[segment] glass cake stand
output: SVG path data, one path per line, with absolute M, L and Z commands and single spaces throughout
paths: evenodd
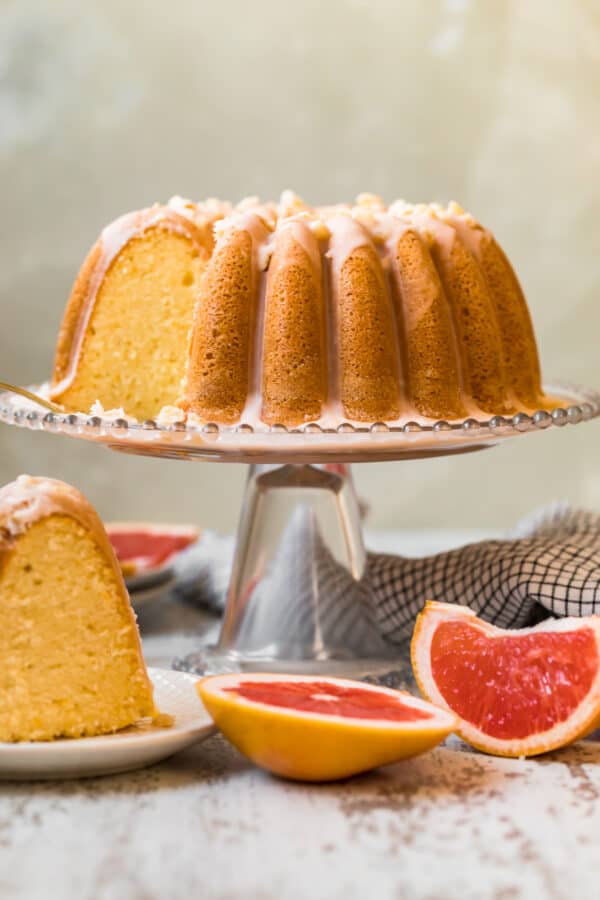
M 216 646 L 206 646 L 177 663 L 178 667 L 200 673 L 254 670 L 365 676 L 391 670 L 399 649 L 382 641 L 373 616 L 359 508 L 348 463 L 425 458 L 478 451 L 517 436 L 583 423 L 600 415 L 600 394 L 589 389 L 549 384 L 544 392 L 558 399 L 558 407 L 513 415 L 449 422 L 411 421 L 392 427 L 382 423 L 358 427 L 346 422 L 333 431 L 311 424 L 292 430 L 279 425 L 259 432 L 246 425 L 226 429 L 213 424 L 198 426 L 177 422 L 136 421 L 120 417 L 51 413 L 13 393 L 0 393 L 0 422 L 99 443 L 119 452 L 176 459 L 250 463 L 238 530 L 236 548 L 221 633 Z M 43 385 L 29 389 L 43 395 Z

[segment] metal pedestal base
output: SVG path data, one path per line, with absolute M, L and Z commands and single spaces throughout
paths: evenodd
M 358 503 L 349 471 L 344 466 L 262 465 L 250 468 L 238 531 L 237 544 L 223 625 L 217 645 L 202 649 L 178 662 L 176 666 L 200 673 L 240 671 L 276 671 L 352 675 L 357 677 L 391 670 L 399 651 L 387 645 L 379 635 L 373 616 Z

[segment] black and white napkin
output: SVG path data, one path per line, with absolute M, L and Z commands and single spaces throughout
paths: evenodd
M 371 606 L 370 612 L 382 637 L 394 643 L 403 643 L 411 634 L 415 619 L 427 599 L 466 604 L 485 620 L 506 628 L 532 625 L 548 616 L 582 616 L 600 612 L 600 514 L 574 509 L 565 504 L 557 504 L 526 518 L 505 539 L 483 541 L 422 558 L 411 558 L 370 552 L 365 582 L 369 585 L 367 601 Z M 219 611 L 223 608 L 234 545 L 233 540 L 206 533 L 201 541 L 183 555 L 179 567 L 176 591 L 179 596 Z M 338 594 L 332 569 L 332 599 Z

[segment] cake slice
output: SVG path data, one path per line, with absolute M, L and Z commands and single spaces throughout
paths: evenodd
M 0 490 L 0 660 L 0 741 L 40 741 L 63 737 L 79 737 L 109 733 L 156 714 L 152 686 L 145 667 L 136 622 L 116 557 L 97 513 L 79 491 L 59 481 L 23 476 Z
M 153 207 L 120 218 L 103 231 L 100 239 L 90 252 L 75 283 L 63 321 L 57 346 L 52 388 L 52 398 L 71 410 L 86 411 L 98 400 L 108 409 L 123 406 L 128 413 L 142 420 L 156 416 L 162 407 L 176 404 L 185 370 L 188 339 L 200 281 L 212 244 L 212 229 L 206 225 L 202 228 L 170 208 Z

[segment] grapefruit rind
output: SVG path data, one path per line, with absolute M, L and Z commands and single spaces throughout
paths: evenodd
M 429 601 L 417 618 L 411 643 L 411 659 L 414 676 L 422 695 L 433 704 L 446 709 L 457 715 L 457 725 L 454 730 L 465 741 L 477 749 L 492 755 L 511 757 L 525 757 L 539 755 L 572 743 L 592 732 L 600 723 L 600 665 L 590 690 L 584 699 L 566 719 L 546 731 L 533 733 L 526 738 L 510 740 L 493 737 L 462 718 L 451 708 L 439 689 L 432 674 L 430 662 L 431 641 L 439 623 L 454 620 L 465 621 L 488 637 L 535 634 L 541 631 L 549 632 L 574 631 L 585 627 L 593 630 L 600 657 L 600 616 L 574 618 L 548 619 L 533 627 L 513 630 L 499 628 L 478 618 L 474 611 L 465 606 Z
M 406 693 L 346 679 L 274 674 L 234 675 L 204 677 L 196 686 L 199 696 L 217 726 L 228 740 L 244 755 L 259 766 L 287 779 L 317 782 L 338 780 L 426 752 L 441 742 L 455 729 L 456 719 L 453 714 Z M 324 682 L 356 687 L 401 698 L 403 704 L 428 713 L 428 718 L 410 722 L 402 722 L 348 717 L 315 712 L 306 712 L 249 700 L 226 690 L 240 683 L 257 680 L 279 682 Z

